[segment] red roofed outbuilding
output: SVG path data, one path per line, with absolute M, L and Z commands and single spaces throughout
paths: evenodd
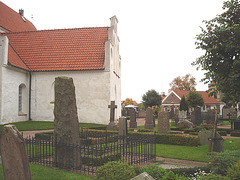
M 184 96 L 186 98 L 189 91 L 177 90 L 172 90 L 163 100 L 162 102 L 161 109 L 168 111 L 174 106 L 174 109 L 179 109 L 180 107 L 181 98 Z M 202 111 L 206 111 L 209 109 L 217 109 L 219 113 L 220 103 L 220 102 L 213 97 L 208 95 L 210 94 L 205 91 L 195 91 L 200 94 L 201 94 L 204 100 L 204 106 L 202 107 Z

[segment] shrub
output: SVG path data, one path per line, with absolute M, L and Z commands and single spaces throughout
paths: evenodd
M 212 174 L 208 174 L 210 175 L 206 175 L 200 176 L 196 179 L 201 180 L 231 180 L 229 178 L 224 176 Z
M 140 173 L 146 172 L 155 179 L 160 179 L 164 176 L 166 175 L 166 170 L 156 165 L 150 165 L 148 166 L 144 166 L 139 169 Z
M 227 136 L 227 131 L 216 131 L 222 136 Z
M 96 171 L 97 177 L 98 180 L 128 180 L 136 176 L 135 170 L 133 166 L 128 165 L 127 163 L 123 163 L 115 161 L 112 161 L 107 163 L 101 167 Z
M 211 170 L 209 166 L 204 166 L 206 167 L 201 167 L 185 168 L 181 168 L 171 169 L 171 171 L 172 171 L 176 174 L 180 176 L 190 177 L 192 178 L 198 176 L 200 174 L 212 173 L 211 172 Z
M 239 151 L 224 151 L 226 152 L 217 153 L 213 153 L 213 159 L 211 163 L 211 166 L 213 170 L 216 174 L 225 175 L 227 174 L 227 171 L 228 167 L 229 167 L 239 159 Z
M 153 132 L 155 130 L 147 129 L 138 129 L 137 132 Z
M 240 131 L 231 131 L 230 135 L 232 136 L 239 137 L 240 137 Z
M 235 180 L 240 179 L 240 160 L 236 162 L 236 163 L 231 165 L 231 167 L 229 167 L 227 171 L 227 175 L 230 179 Z

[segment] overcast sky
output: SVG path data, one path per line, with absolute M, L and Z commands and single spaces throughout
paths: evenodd
M 26 18 L 32 22 L 38 30 L 49 29 L 75 28 L 88 27 L 102 27 L 109 26 L 110 22 L 109 18 L 116 15 L 119 21 L 118 28 L 118 35 L 120 39 L 120 53 L 122 61 L 122 101 L 128 97 L 140 102 L 142 97 L 148 90 L 153 89 L 160 93 L 163 92 L 167 93 L 170 87 L 169 84 L 176 76 L 183 76 L 189 73 L 196 78 L 197 85 L 196 90 L 207 90 L 207 86 L 199 81 L 204 77 L 204 71 L 196 71 L 196 67 L 191 66 L 191 62 L 195 61 L 197 57 L 199 57 L 205 53 L 200 50 L 196 50 L 195 41 L 195 36 L 200 33 L 200 26 L 203 26 L 202 21 L 212 19 L 223 12 L 222 8 L 223 0 L 144 0 L 146 1 L 138 0 L 70 0 L 66 1 L 56 0 L 3 0 L 1 1 L 17 12 L 20 9 L 24 9 L 24 14 Z

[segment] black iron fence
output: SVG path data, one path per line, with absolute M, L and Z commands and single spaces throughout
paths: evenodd
M 30 162 L 46 166 L 55 167 L 72 170 L 78 171 L 84 173 L 95 174 L 97 169 L 104 164 L 109 161 L 118 161 L 125 162 L 131 165 L 139 165 L 150 161 L 156 159 L 156 136 L 150 136 L 152 137 L 144 136 L 139 137 L 135 136 L 119 136 L 115 134 L 107 134 L 109 133 L 102 134 L 96 133 L 82 132 L 80 135 L 80 144 L 72 144 L 56 143 L 57 141 L 56 137 L 51 136 L 47 138 L 26 138 L 27 151 Z

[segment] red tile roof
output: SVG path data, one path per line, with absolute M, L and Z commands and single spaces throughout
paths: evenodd
M 37 30 L 33 24 L 24 17 L 25 21 L 21 18 L 20 14 L 16 12 L 0 1 L 0 29 L 3 28 L 10 32 L 28 31 L 35 31 Z
M 208 93 L 205 91 L 195 91 L 200 94 L 201 94 L 204 100 L 204 104 L 220 104 L 220 102 L 211 96 L 209 98 L 209 93 Z M 189 91 L 174 90 L 175 94 L 176 93 L 181 99 L 183 95 L 184 95 L 186 99 L 186 97 Z
M 9 43 L 13 49 L 9 51 L 9 64 L 19 67 L 23 69 L 28 69 L 28 67 L 30 71 L 48 71 L 71 70 L 93 70 L 104 69 L 105 51 L 105 43 L 108 39 L 108 27 L 102 27 L 97 28 L 88 28 L 70 29 L 52 30 L 34 31 L 28 32 L 8 33 L 4 34 L 9 38 Z M 13 55 L 14 51 L 17 55 Z M 21 64 L 20 59 L 22 62 Z

